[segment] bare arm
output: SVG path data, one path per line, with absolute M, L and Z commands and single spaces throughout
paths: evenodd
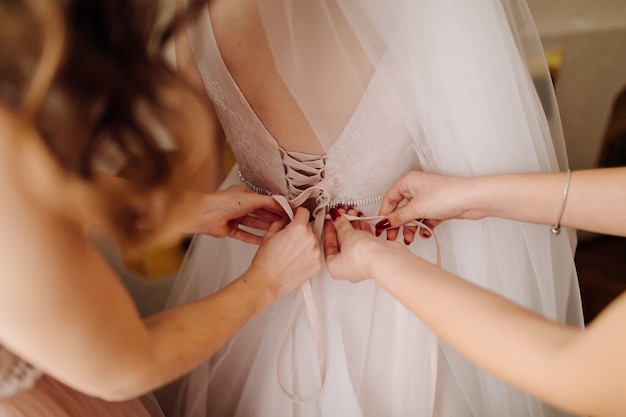
M 387 193 L 381 209 L 381 214 L 387 216 L 392 227 L 400 225 L 411 219 L 433 219 L 444 220 L 453 218 L 474 219 L 492 216 L 543 224 L 552 225 L 556 222 L 562 202 L 562 194 L 565 182 L 565 173 L 515 174 L 505 174 L 471 178 L 449 177 L 414 171 L 401 178 Z M 626 236 L 626 181 L 626 168 L 607 168 L 572 172 L 566 204 L 561 225 L 601 233 Z
M 326 224 L 325 251 L 328 269 L 335 278 L 356 281 L 370 277 L 400 301 L 452 346 L 469 359 L 497 377 L 558 407 L 580 414 L 603 416 L 620 416 L 626 414 L 626 399 L 623 394 L 626 383 L 626 333 L 621 331 L 626 313 L 626 295 L 617 300 L 590 325 L 586 331 L 557 324 L 539 316 L 495 294 L 473 285 L 410 253 L 402 244 L 376 239 L 369 233 L 353 229 L 347 220 L 341 216 L 335 223 L 335 228 L 330 222 Z
M 144 320 L 140 318 L 128 293 L 76 223 L 47 210 L 23 187 L 17 164 L 20 159 L 11 144 L 15 131 L 6 131 L 4 120 L 0 125 L 0 184 L 3 202 L 0 206 L 0 266 L 0 343 L 45 372 L 80 391 L 107 399 L 116 400 L 135 397 L 177 378 L 209 357 L 227 341 L 244 323 L 278 297 L 289 292 L 320 269 L 318 241 L 308 224 L 309 212 L 305 209 L 299 209 L 293 222 L 285 226 L 285 220 L 274 222 L 264 237 L 264 241 L 247 272 L 223 290 L 196 303 L 165 311 Z

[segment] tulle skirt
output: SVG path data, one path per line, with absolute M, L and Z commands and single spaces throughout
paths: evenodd
M 351 417 L 410 416 L 548 417 L 566 415 L 507 385 L 475 367 L 444 343 L 407 309 L 370 280 L 356 284 L 335 281 L 324 269 L 311 283 L 324 337 L 323 344 L 326 354 L 326 373 L 324 385 L 312 400 L 297 402 L 285 395 L 279 384 L 279 375 L 288 393 L 299 397 L 316 393 L 321 387 L 320 366 L 307 310 L 302 309 L 291 332 L 286 329 L 295 294 L 284 296 L 247 323 L 223 349 L 187 376 L 174 389 L 177 398 L 164 398 L 168 403 L 177 402 L 173 416 L 268 416 L 347 416 Z M 551 319 L 578 325 L 582 323 L 580 300 L 571 248 L 566 232 L 558 237 L 551 236 L 549 227 L 495 219 L 469 222 L 449 221 L 436 228 L 443 267 L 481 286 L 489 288 Z M 182 304 L 213 293 L 224 287 L 247 269 L 258 247 L 234 240 L 197 236 L 192 243 L 182 270 L 174 285 L 169 305 Z M 410 247 L 413 252 L 431 260 L 436 259 L 434 239 L 417 239 Z M 367 215 L 376 214 L 379 206 L 359 207 Z M 280 354 L 285 334 L 287 338 L 284 351 Z
M 146 395 L 141 398 L 127 401 L 111 402 L 86 395 L 70 388 L 48 376 L 42 376 L 33 388 L 8 398 L 0 400 L 0 417 L 164 417 L 156 401 L 152 395 Z

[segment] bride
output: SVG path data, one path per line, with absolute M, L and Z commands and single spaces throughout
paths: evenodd
M 383 194 L 397 179 L 411 169 L 466 176 L 505 172 L 554 171 L 567 169 L 559 118 L 539 39 L 524 0 L 212 0 L 177 44 L 178 67 L 211 99 L 237 163 L 221 185 L 242 184 L 259 193 L 272 194 L 285 206 L 310 208 L 317 231 L 328 208 L 352 205 L 365 216 L 376 216 Z M 438 338 L 394 298 L 369 281 L 357 285 L 334 281 L 325 270 L 289 297 L 284 297 L 246 325 L 218 354 L 191 373 L 178 385 L 175 415 L 196 416 L 512 416 L 554 416 L 563 414 L 502 383 L 473 366 Z M 573 259 L 573 235 L 552 236 L 546 227 L 499 219 L 486 219 L 474 222 L 450 221 L 436 228 L 436 239 L 408 239 L 411 250 L 472 282 L 499 293 L 553 320 L 582 326 L 582 314 Z M 257 247 L 237 241 L 195 236 L 168 305 L 179 305 L 217 291 L 245 271 Z

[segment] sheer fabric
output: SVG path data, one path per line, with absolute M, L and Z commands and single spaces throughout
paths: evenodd
M 537 34 L 524 1 L 513 0 L 257 0 L 257 6 L 277 70 L 326 151 L 320 180 L 331 201 L 367 201 L 385 192 L 401 175 L 412 169 L 467 176 L 503 172 L 561 171 L 567 166 L 556 104 Z M 303 310 L 289 334 L 283 356 L 278 355 L 296 293 L 282 298 L 247 324 L 226 347 L 180 382 L 177 416 L 328 416 L 555 416 L 566 415 L 510 387 L 476 368 L 441 341 L 404 307 L 370 281 L 355 285 L 335 281 L 324 271 L 310 281 L 323 332 L 327 372 L 322 386 L 311 323 Z M 571 231 L 552 237 L 548 227 L 496 219 L 446 222 L 437 228 L 442 267 L 468 280 L 499 293 L 551 319 L 582 326 L 582 315 L 573 257 Z M 189 32 L 189 39 L 207 91 L 213 101 L 238 164 L 222 186 L 243 182 L 257 191 L 287 196 L 291 193 L 282 148 L 255 113 L 221 59 L 207 9 Z M 174 306 L 216 292 L 245 271 L 257 248 L 237 241 L 196 236 L 168 304 Z M 281 391 L 276 373 L 277 367 L 290 392 L 302 397 L 322 387 L 319 395 L 302 403 L 294 402 Z M 410 250 L 434 261 L 434 242 L 417 240 Z M 357 207 L 366 215 L 376 215 L 380 206 L 374 201 Z

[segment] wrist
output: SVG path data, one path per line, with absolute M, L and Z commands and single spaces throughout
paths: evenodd
M 490 177 L 475 177 L 473 178 L 468 178 L 461 191 L 460 200 L 462 205 L 460 219 L 464 219 L 473 220 L 485 218 L 493 214 L 489 203 L 493 200 L 493 190 L 490 191 Z
M 410 259 L 416 257 L 403 245 L 396 242 L 386 242 L 377 250 L 373 251 L 366 257 L 367 261 L 370 266 L 370 273 L 372 278 L 380 285 L 387 282 L 391 279 L 395 279 L 398 275 L 398 271 L 402 269 L 402 265 L 412 261 Z
M 274 286 L 271 280 L 267 279 L 267 276 L 254 269 L 251 268 L 236 280 L 240 288 L 240 293 L 243 298 L 244 296 L 257 312 L 274 302 L 280 295 L 279 289 Z

